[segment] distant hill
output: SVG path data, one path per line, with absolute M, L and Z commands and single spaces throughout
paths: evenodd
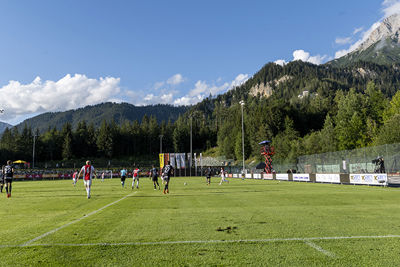
M 144 115 L 157 117 L 156 118 L 158 122 L 171 120 L 173 122 L 182 114 L 188 110 L 188 107 L 182 106 L 177 107 L 169 105 L 164 105 L 136 106 L 126 103 L 116 104 L 118 103 L 104 103 L 63 112 L 48 112 L 26 120 L 15 126 L 21 130 L 25 124 L 33 129 L 39 129 L 40 132 L 44 132 L 50 127 L 55 127 L 60 130 L 64 124 L 70 122 L 73 128 L 81 121 L 85 121 L 89 124 L 93 123 L 95 127 L 99 127 L 103 120 L 109 122 L 113 121 L 117 124 L 121 124 L 127 121 L 136 121 L 141 122 Z
M 0 134 L 3 133 L 6 128 L 10 128 L 13 127 L 13 126 L 7 123 L 1 122 L 0 123 Z

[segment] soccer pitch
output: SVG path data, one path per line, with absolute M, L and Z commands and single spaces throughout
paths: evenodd
M 383 266 L 398 265 L 400 261 L 400 189 L 375 187 L 233 179 L 219 187 L 219 178 L 213 178 L 211 186 L 207 186 L 204 177 L 171 178 L 170 195 L 163 195 L 161 190 L 153 190 L 152 183 L 148 178 L 141 178 L 139 191 L 130 189 L 132 179 L 127 180 L 126 187 L 122 188 L 119 179 L 93 180 L 92 199 L 88 199 L 81 179 L 74 188 L 71 181 L 53 181 L 13 182 L 13 196 L 8 200 L 3 192 L 0 196 L 1 235 L 0 252 L 0 266 L 36 265 L 89 266 L 107 265 L 118 266 L 245 265 L 283 265 L 292 266 L 315 265 L 336 265 Z

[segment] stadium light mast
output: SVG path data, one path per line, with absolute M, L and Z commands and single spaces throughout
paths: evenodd
M 163 135 L 161 135 L 163 134 L 159 135 L 160 141 L 160 155 L 162 152 L 162 141 Z
M 33 149 L 32 154 L 33 152 L 32 159 L 32 168 L 34 168 L 35 158 L 35 145 L 36 137 L 39 135 L 34 135 L 33 138 Z
M 192 160 L 192 124 L 193 114 L 190 114 L 190 161 L 189 165 L 190 169 L 190 178 L 191 176 Z
M 244 176 L 245 173 L 245 161 L 244 144 L 244 120 L 243 111 L 245 103 L 242 99 L 239 103 L 240 103 L 241 107 L 242 123 L 242 151 L 243 163 L 242 168 L 243 166 L 242 172 Z

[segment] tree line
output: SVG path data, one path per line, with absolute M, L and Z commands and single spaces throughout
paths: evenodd
M 4 161 L 8 159 L 22 159 L 31 162 L 33 155 L 33 146 L 35 146 L 35 154 L 36 160 L 41 162 L 88 158 L 115 158 L 144 157 L 157 160 L 160 149 L 160 135 L 162 135 L 162 146 L 163 152 L 188 152 L 190 148 L 190 122 L 182 116 L 175 122 L 165 122 L 157 123 L 156 117 L 144 115 L 140 123 L 136 120 L 119 125 L 113 121 L 109 122 L 103 121 L 99 128 L 82 120 L 74 129 L 68 121 L 63 126 L 61 130 L 53 127 L 42 133 L 25 125 L 21 132 L 15 127 L 6 129 L 0 139 L 0 160 Z M 213 131 L 201 124 L 201 120 L 193 119 L 192 126 L 194 149 L 203 151 L 212 146 L 212 136 Z

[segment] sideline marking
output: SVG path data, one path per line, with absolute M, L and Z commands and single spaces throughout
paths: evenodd
M 335 257 L 335 254 L 332 253 L 326 250 L 312 242 L 307 240 L 308 241 L 304 241 L 304 243 L 315 249 L 320 252 L 326 255 L 327 256 L 331 257 Z
M 53 246 L 66 247 L 98 246 L 126 246 L 133 245 L 137 246 L 156 245 L 181 244 L 200 244 L 223 243 L 261 243 L 278 242 L 299 241 L 308 242 L 314 240 L 334 240 L 357 239 L 373 239 L 396 238 L 400 238 L 400 235 L 387 235 L 383 236 L 359 236 L 325 237 L 296 238 L 282 238 L 260 239 L 254 239 L 232 240 L 208 240 L 168 241 L 146 242 L 137 242 L 115 243 L 109 243 L 105 242 L 101 243 L 80 243 L 75 244 L 71 243 L 37 244 L 26 243 L 21 245 L 0 245 L 0 248 L 6 248 L 29 247 L 49 247 Z M 50 232 L 54 233 L 54 230 Z M 129 195 L 125 197 L 124 198 L 128 197 Z M 69 225 L 73 223 L 69 223 Z
M 23 247 L 31 245 L 31 243 L 32 243 L 41 239 L 62 229 L 80 221 L 103 210 L 104 209 L 117 203 L 136 193 L 138 191 L 134 191 L 136 192 L 133 192 L 120 199 L 106 205 L 99 209 L 89 213 L 80 218 L 63 225 L 57 228 L 43 234 L 33 239 L 28 241 L 21 245 L 19 245 L 19 247 Z M 4 247 L 2 246 L 0 246 L 0 247 Z

